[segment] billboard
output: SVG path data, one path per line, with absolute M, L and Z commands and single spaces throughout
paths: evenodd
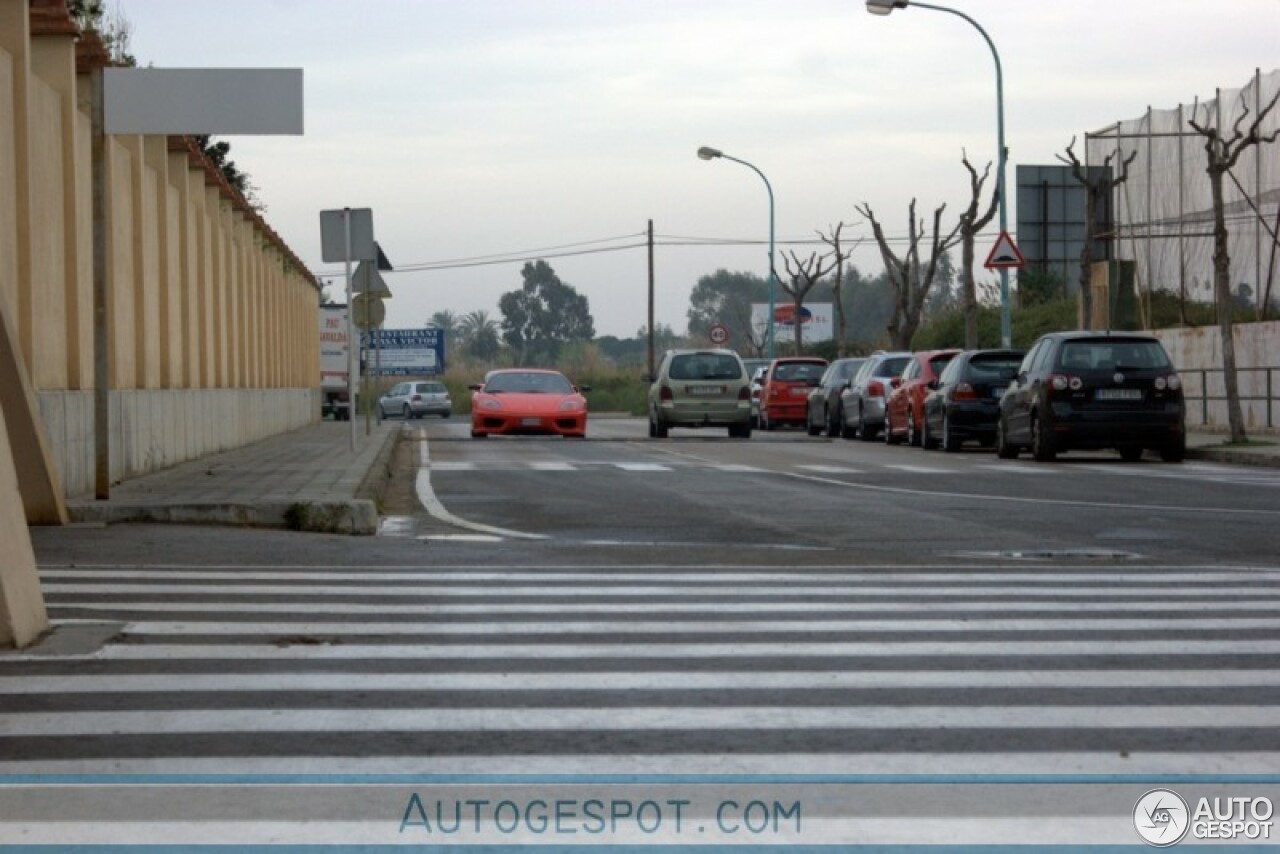
M 813 303 L 802 306 L 799 321 L 802 327 L 802 341 L 814 343 L 833 339 L 833 303 Z M 774 314 L 774 341 L 795 341 L 796 320 L 792 302 L 776 303 Z M 752 324 L 753 336 L 758 340 L 763 340 L 767 333 L 768 303 L 752 303 Z
M 445 369 L 444 332 L 440 328 L 429 327 L 418 329 L 380 329 L 362 335 L 362 345 L 365 350 L 365 361 L 368 366 L 379 365 L 381 374 L 385 376 L 422 376 L 443 373 Z

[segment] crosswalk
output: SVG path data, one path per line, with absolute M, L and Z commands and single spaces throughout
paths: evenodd
M 950 457 L 935 464 L 870 461 L 850 465 L 827 463 L 790 463 L 769 467 L 738 463 L 721 463 L 689 458 L 672 458 L 663 462 L 497 459 L 432 461 L 428 470 L 440 474 L 482 472 L 531 472 L 565 474 L 607 471 L 634 474 L 651 474 L 693 469 L 732 474 L 764 474 L 785 471 L 809 475 L 850 476 L 888 474 L 921 475 L 948 477 L 982 474 L 1004 474 L 1016 476 L 1037 476 L 1104 475 L 1166 480 L 1190 480 L 1216 483 L 1280 487 L 1280 473 L 1270 469 L 1254 469 L 1199 463 L 1175 465 L 1135 465 L 1109 462 L 1062 465 L 1047 465 L 1027 461 L 1001 462 L 985 456 L 976 458 Z
M 1114 565 L 743 568 L 724 566 L 192 566 L 44 566 L 41 571 L 47 602 L 60 632 L 89 624 L 113 627 L 101 648 L 0 655 L 0 773 L 976 773 L 1272 772 L 1280 757 L 1280 569 Z

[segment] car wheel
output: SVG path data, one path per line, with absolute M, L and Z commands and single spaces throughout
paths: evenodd
M 410 406 L 406 404 L 403 408 L 402 412 L 402 416 L 403 420 L 407 422 L 414 417 Z
M 876 438 L 876 432 L 874 428 L 870 428 L 865 422 L 864 413 L 860 407 L 859 414 L 859 421 L 857 430 L 859 439 L 869 442 Z
M 840 437 L 850 440 L 856 438 L 857 434 L 857 430 L 848 424 L 844 416 L 843 408 L 841 405 L 840 414 Z
M 383 406 L 379 403 L 377 408 L 377 412 L 379 419 L 385 420 L 387 418 L 387 414 Z M 339 417 L 337 420 L 344 420 Z
M 451 411 L 447 410 L 441 414 L 441 419 L 449 419 L 451 416 Z
M 806 425 L 808 435 L 814 437 L 821 435 L 823 431 L 823 421 L 825 421 L 825 413 L 822 421 L 815 425 L 811 420 L 811 415 L 808 409 L 806 409 Z
M 883 436 L 885 444 L 890 446 L 899 444 L 901 440 L 894 432 L 892 428 L 892 422 L 886 413 L 883 429 Z
M 998 458 L 1005 459 L 1016 459 L 1019 454 L 1019 448 L 1015 445 L 1009 443 L 1006 436 L 1006 430 L 1003 418 L 997 420 L 996 443 L 996 453 Z
M 473 429 L 470 434 L 472 439 L 488 439 L 488 434 L 484 432 L 475 430 Z
M 1030 429 L 1032 441 L 1032 455 L 1037 462 L 1053 462 L 1056 458 L 1056 450 L 1053 436 L 1046 421 L 1040 418 L 1035 414 L 1031 414 Z
M 960 451 L 962 442 L 959 437 L 951 430 L 947 416 L 944 412 L 942 426 L 942 446 L 946 452 L 953 453 Z
M 653 438 L 666 439 L 668 436 L 669 431 L 667 426 L 663 424 L 655 418 L 652 423 L 652 434 Z
M 1186 449 L 1184 436 L 1181 436 L 1176 439 L 1169 442 L 1160 449 L 1160 456 L 1162 461 L 1170 463 L 1180 463 L 1184 461 Z
M 1121 459 L 1126 462 L 1136 462 L 1140 460 L 1143 454 L 1143 448 L 1140 446 L 1130 446 L 1122 446 L 1118 449 Z
M 939 444 L 930 431 L 927 413 L 922 416 L 921 425 L 921 437 L 920 435 L 921 446 L 926 450 L 936 450 Z
M 838 406 L 834 415 L 828 414 L 826 434 L 830 438 L 835 438 L 841 435 L 841 426 L 843 421 L 841 408 Z

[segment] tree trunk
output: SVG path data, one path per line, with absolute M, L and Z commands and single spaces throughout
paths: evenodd
M 978 306 L 973 269 L 975 257 L 975 236 L 967 229 L 962 236 L 962 295 L 964 315 L 965 348 L 971 350 L 978 348 Z
M 1230 279 L 1230 265 L 1223 190 L 1223 172 L 1212 169 L 1209 174 L 1212 192 L 1214 217 L 1214 252 L 1213 257 L 1215 298 L 1222 344 L 1224 383 L 1227 400 L 1227 410 L 1231 441 L 1237 444 L 1247 440 L 1239 397 L 1233 329 L 1233 306 Z

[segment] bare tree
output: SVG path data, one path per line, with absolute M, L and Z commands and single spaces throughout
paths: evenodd
M 1214 250 L 1213 258 L 1215 301 L 1222 341 L 1224 380 L 1227 397 L 1229 429 L 1232 442 L 1245 442 L 1246 436 L 1239 394 L 1233 332 L 1233 306 L 1230 277 L 1229 236 L 1225 221 L 1225 203 L 1222 178 L 1234 167 L 1242 152 L 1255 145 L 1273 142 L 1280 136 L 1280 128 L 1267 134 L 1260 133 L 1261 123 L 1280 99 L 1279 92 L 1259 111 L 1246 132 L 1241 129 L 1250 111 L 1241 98 L 1241 112 L 1232 126 L 1229 138 L 1223 136 L 1219 121 L 1210 125 L 1207 104 L 1205 119 L 1197 122 L 1198 100 L 1187 123 L 1204 138 L 1212 197 Z
M 1109 197 L 1114 189 L 1127 181 L 1129 165 L 1137 154 L 1136 148 L 1120 162 L 1118 177 L 1113 175 L 1110 168 L 1116 152 L 1107 153 L 1099 172 L 1091 174 L 1089 169 L 1081 164 L 1073 149 L 1076 140 L 1074 136 L 1066 149 L 1066 157 L 1056 155 L 1057 159 L 1071 167 L 1073 178 L 1086 189 L 1086 234 L 1080 257 L 1081 271 L 1080 285 L 1083 320 L 1082 329 L 1091 329 L 1093 308 L 1092 291 L 1090 285 L 1094 243 L 1097 238 L 1097 214 L 1100 201 Z
M 834 260 L 834 276 L 830 286 L 834 296 L 837 348 L 837 358 L 847 357 L 846 320 L 842 299 L 842 292 L 844 265 L 854 249 L 863 242 L 863 238 L 858 238 L 847 250 L 842 246 L 841 233 L 846 224 L 842 222 L 830 227 L 827 233 L 817 232 L 819 238 L 831 248 L 831 253 Z
M 803 325 L 801 321 L 804 298 L 808 293 L 831 269 L 831 264 L 824 265 L 822 261 L 831 256 L 820 256 L 815 252 L 802 262 L 793 250 L 783 257 L 788 281 L 779 280 L 779 283 L 785 292 L 792 297 L 793 307 L 793 320 L 795 331 L 795 356 L 801 355 Z
M 960 215 L 959 230 L 962 253 L 961 271 L 962 301 L 965 319 L 965 349 L 974 349 L 978 348 L 978 313 L 979 305 L 973 270 L 975 255 L 975 242 L 977 234 L 989 223 L 998 209 L 999 197 L 998 189 L 992 193 L 991 201 L 985 213 L 979 216 L 979 206 L 983 186 L 990 173 L 991 163 L 987 163 L 980 176 L 967 159 L 967 153 L 962 148 L 962 162 L 969 174 L 971 194 L 969 205 Z
M 909 228 L 907 251 L 900 257 L 893 251 L 869 204 L 865 202 L 854 208 L 870 222 L 885 265 L 890 284 L 895 293 L 895 307 L 886 331 L 890 333 L 892 346 L 897 349 L 909 349 L 911 341 L 919 325 L 924 303 L 936 274 L 939 260 L 944 253 L 955 244 L 960 227 L 958 223 L 945 237 L 941 233 L 941 220 L 946 204 L 939 206 L 934 212 L 928 259 L 921 262 L 920 243 L 925 237 L 924 219 L 916 220 L 916 198 L 910 201 L 908 222 Z

